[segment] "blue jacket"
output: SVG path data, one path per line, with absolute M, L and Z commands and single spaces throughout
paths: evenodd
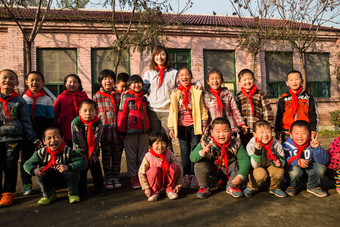
M 301 158 L 324 165 L 328 164 L 327 163 L 329 158 L 327 154 L 324 150 L 319 144 L 319 146 L 315 148 L 311 148 L 310 144 L 302 153 L 300 158 Z M 290 136 L 287 141 L 283 144 L 283 147 L 285 154 L 287 165 L 289 159 L 297 154 L 297 148 L 294 144 L 294 143 Z M 296 159 L 289 164 L 291 165 L 298 166 L 298 162 L 297 164 L 298 159 Z

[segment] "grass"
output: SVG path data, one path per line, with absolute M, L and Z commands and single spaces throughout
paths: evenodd
M 339 136 L 340 134 L 340 130 L 328 130 L 322 129 L 324 130 L 321 130 L 318 132 L 319 136 L 324 137 L 334 138 Z

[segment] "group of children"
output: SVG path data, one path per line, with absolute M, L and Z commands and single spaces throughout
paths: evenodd
M 241 90 L 236 97 L 223 85 L 223 74 L 215 69 L 208 73 L 207 83 L 210 88 L 203 92 L 200 83 L 192 84 L 193 75 L 190 69 L 186 67 L 176 70 L 170 68 L 170 59 L 166 48 L 157 46 L 152 56 L 150 67 L 143 80 L 139 75 L 120 74 L 116 77 L 114 72 L 107 69 L 100 72 L 97 81 L 102 85 L 91 101 L 83 90 L 80 78 L 74 74 L 67 75 L 64 80 L 65 91 L 59 95 L 55 103 L 43 92 L 44 76 L 36 71 L 28 73 L 26 82 L 28 89 L 22 98 L 13 90 L 18 84 L 18 78 L 15 72 L 7 69 L 0 71 L 0 169 L 5 175 L 4 184 L 1 190 L 0 206 L 8 206 L 13 203 L 17 174 L 17 161 L 21 150 L 21 173 L 24 195 L 30 194 L 32 189 L 31 176 L 35 176 L 44 195 L 37 204 L 48 205 L 56 199 L 55 188 L 68 187 L 70 203 L 75 203 L 87 197 L 87 171 L 91 171 L 96 195 L 101 196 L 108 190 L 121 187 L 120 178 L 120 165 L 123 148 L 125 149 L 128 175 L 133 188 L 142 188 L 149 201 L 156 201 L 163 187 L 169 199 L 176 199 L 180 188 L 198 188 L 196 198 L 206 198 L 210 193 L 210 176 L 217 176 L 217 188 L 225 188 L 226 192 L 234 197 L 250 196 L 257 192 L 263 183 L 269 182 L 269 192 L 279 197 L 295 196 L 305 171 L 308 176 L 307 191 L 322 198 L 328 194 L 319 187 L 327 166 L 335 171 L 336 189 L 340 193 L 340 137 L 333 142 L 327 154 L 319 145 L 317 133 L 318 117 L 315 99 L 303 90 L 301 73 L 294 70 L 287 74 L 287 84 L 291 89 L 279 98 L 274 129 L 276 138 L 272 134 L 274 116 L 268 99 L 265 93 L 256 87 L 254 73 L 246 68 L 240 72 L 238 77 Z M 181 166 L 177 162 L 172 150 L 171 139 L 178 138 L 181 152 Z M 282 190 L 280 184 L 286 175 L 288 183 L 286 191 Z M 103 178 L 99 156 L 101 151 L 104 174 Z

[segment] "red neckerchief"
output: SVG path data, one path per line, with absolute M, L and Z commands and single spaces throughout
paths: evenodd
M 243 87 L 241 89 L 242 93 L 245 95 L 249 102 L 252 110 L 252 114 L 253 116 L 255 115 L 253 101 L 252 103 L 251 97 L 253 96 L 257 89 L 257 86 L 255 85 L 254 84 L 252 88 L 249 93 L 249 95 Z
M 17 92 L 13 91 L 10 97 L 9 97 L 5 99 L 2 99 L 0 96 L 0 101 L 3 105 L 4 106 L 4 110 L 6 114 L 10 120 L 11 123 L 11 118 L 10 113 L 8 107 L 8 101 L 9 101 L 19 96 L 19 94 Z
M 268 159 L 273 160 L 275 162 L 277 161 L 277 157 L 273 154 L 271 147 L 271 146 L 273 142 L 273 137 L 271 140 L 268 144 L 264 144 L 256 138 L 255 139 L 255 140 L 258 144 L 258 141 L 261 145 L 266 151 Z
M 219 113 L 221 113 L 223 109 L 223 105 L 220 97 L 220 94 L 222 90 L 222 88 L 221 88 L 217 91 L 216 91 L 211 88 L 210 87 L 210 92 L 215 96 L 217 103 L 217 109 Z
M 308 147 L 310 143 L 309 142 L 308 140 L 304 145 L 300 146 L 295 143 L 296 142 L 292 140 L 294 144 L 298 149 L 297 151 L 297 155 L 293 156 L 294 157 L 289 158 L 287 166 L 287 170 L 289 166 L 291 162 L 292 162 L 297 159 L 300 160 L 301 157 L 300 157 L 304 149 Z
M 169 165 L 165 158 L 165 153 L 169 150 L 167 150 L 162 154 L 157 154 L 151 147 L 150 152 L 150 153 L 156 157 L 160 158 L 162 161 L 162 177 L 163 187 L 165 184 L 165 177 L 167 174 L 169 170 Z
M 88 122 L 85 120 L 80 116 L 79 117 L 82 122 L 86 125 L 88 126 L 87 132 L 87 136 L 88 152 L 88 159 L 90 158 L 93 152 L 95 145 L 95 140 L 94 133 L 92 127 L 92 125 L 98 121 L 99 119 L 97 115 L 96 115 L 94 119 L 92 121 Z
M 28 89 L 25 94 L 26 95 L 31 98 L 33 99 L 31 110 L 31 117 L 33 121 L 34 124 L 36 124 L 34 117 L 34 113 L 36 105 L 36 101 L 38 97 L 43 96 L 45 96 L 46 95 L 44 91 L 42 90 L 38 93 L 37 94 L 33 94 L 30 89 Z
M 66 144 L 66 142 L 64 142 L 57 151 L 52 151 L 47 147 L 46 146 L 46 150 L 50 155 L 51 157 L 48 163 L 41 171 L 42 173 L 51 168 L 51 166 L 55 166 L 56 162 L 56 155 L 57 155 L 63 152 L 64 148 Z
M 218 170 L 217 170 L 218 172 L 222 164 L 222 160 L 224 164 L 226 169 L 226 174 L 229 180 L 230 180 L 228 173 L 228 159 L 227 152 L 226 150 L 229 145 L 230 145 L 231 141 L 227 142 L 229 143 L 222 144 L 222 145 L 217 142 L 214 138 L 212 138 L 216 145 L 220 147 L 221 149 L 221 156 L 219 160 L 218 166 Z
M 78 90 L 74 92 L 73 93 L 67 90 L 65 90 L 65 94 L 68 95 L 72 95 L 73 104 L 77 114 L 75 115 L 78 115 L 78 111 L 79 109 L 76 102 L 76 96 L 80 91 Z
M 295 94 L 290 88 L 289 92 L 292 96 L 292 104 L 291 102 L 292 110 L 295 117 L 296 112 L 297 114 L 298 108 L 298 100 L 297 95 L 302 91 L 303 87 L 301 86 L 297 92 Z
M 121 91 L 116 89 L 117 92 L 121 94 L 124 92 Z
M 185 106 L 189 111 L 188 104 L 188 93 L 192 85 L 191 83 L 186 87 L 185 87 L 181 84 L 176 88 L 181 91 L 182 99 L 183 106 L 184 104 Z
M 135 106 L 136 110 L 139 109 L 137 110 L 141 110 L 141 104 L 144 97 L 143 94 L 143 92 L 141 91 L 137 93 L 133 91 L 130 88 L 129 93 L 130 94 L 135 96 Z
M 98 93 L 105 97 L 109 97 L 113 106 L 114 112 L 116 112 L 116 107 L 114 97 L 114 92 L 111 92 L 111 94 L 106 94 L 108 93 L 103 92 L 100 90 L 99 89 Z
M 164 72 L 166 67 L 164 66 L 161 68 L 158 66 L 155 67 L 159 72 L 158 76 L 159 80 L 158 88 L 162 85 L 164 78 Z

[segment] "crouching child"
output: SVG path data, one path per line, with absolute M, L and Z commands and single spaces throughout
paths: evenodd
M 86 168 L 86 163 L 82 156 L 66 145 L 61 129 L 56 126 L 48 126 L 43 133 L 43 141 L 46 146 L 35 152 L 31 158 L 24 163 L 24 170 L 31 175 L 37 177 L 37 181 L 43 193 L 43 197 L 38 202 L 39 205 L 47 205 L 53 202 L 57 198 L 55 192 L 56 189 L 67 187 L 68 191 L 69 203 L 76 203 L 80 201 L 79 197 L 77 193 L 78 189 L 78 184 L 80 175 L 80 171 Z

